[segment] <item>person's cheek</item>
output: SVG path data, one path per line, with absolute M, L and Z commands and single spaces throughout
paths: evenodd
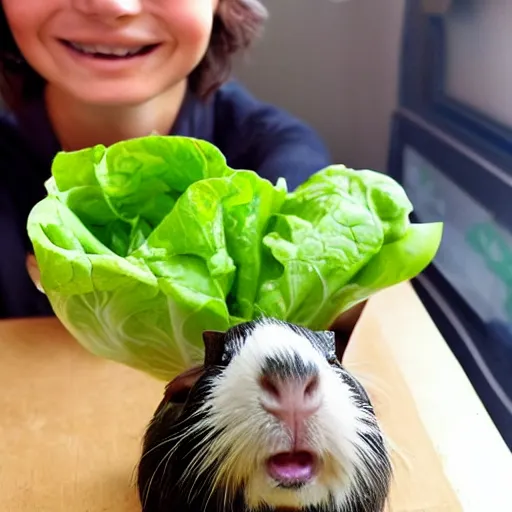
M 0 2 L 3 9 L 8 22 L 11 29 L 15 27 L 17 28 L 25 23 L 27 19 L 30 19 L 32 12 L 33 14 L 34 9 L 32 9 L 34 2 L 30 0 L 26 2 L 19 2 L 19 0 L 4 0 Z
M 12 34 L 19 47 L 25 46 L 27 28 L 30 27 L 30 16 L 23 4 L 23 2 L 16 3 L 11 0 L 9 0 L 2 3 L 5 15 Z
M 14 0 L 4 0 L 2 4 L 7 21 L 14 39 L 19 49 L 27 62 L 39 72 L 41 67 L 46 68 L 49 63 L 49 58 L 47 50 L 47 46 L 51 42 L 48 33 L 48 25 L 53 12 L 52 6 L 39 3 L 38 0 L 28 0 L 24 1 Z
M 207 45 L 209 41 L 211 33 L 214 13 L 210 2 L 191 0 L 180 0 L 174 3 L 173 9 L 168 14 L 169 26 L 173 32 L 172 36 L 176 39 L 179 44 L 189 46 L 203 47 Z

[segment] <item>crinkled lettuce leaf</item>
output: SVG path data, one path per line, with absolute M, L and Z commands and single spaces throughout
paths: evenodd
M 413 207 L 401 186 L 387 175 L 368 170 L 357 171 L 338 164 L 319 171 L 291 193 L 282 179 L 275 185 L 250 170 L 231 169 L 220 151 L 210 143 L 188 137 L 150 136 L 105 147 L 101 145 L 80 151 L 59 153 L 53 161 L 51 178 L 46 182 L 47 196 L 32 209 L 26 226 L 40 271 L 41 285 L 58 317 L 74 337 L 91 353 L 134 367 L 162 379 L 170 379 L 183 370 L 203 361 L 202 333 L 206 330 L 225 330 L 234 324 L 264 315 L 271 316 L 316 329 L 326 329 L 343 312 L 382 289 L 415 277 L 432 261 L 440 244 L 443 224 L 410 224 L 409 217 Z

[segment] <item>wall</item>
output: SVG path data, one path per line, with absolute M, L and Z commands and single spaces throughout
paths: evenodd
M 468 2 L 460 1 L 454 3 L 454 8 L 445 19 L 446 27 L 446 58 L 447 62 L 446 75 L 446 93 L 508 127 L 512 127 L 512 62 L 509 56 L 511 43 L 510 28 L 512 17 L 512 1 L 482 0 Z
M 347 165 L 385 170 L 389 130 L 389 116 L 396 103 L 399 46 L 404 0 L 266 0 L 271 15 L 264 37 L 236 70 L 237 76 L 260 98 L 274 102 L 304 119 L 315 127 L 326 140 L 336 161 Z

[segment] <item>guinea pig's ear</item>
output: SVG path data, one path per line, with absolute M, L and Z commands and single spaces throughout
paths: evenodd
M 203 334 L 203 341 L 205 348 L 205 354 L 204 365 L 207 367 L 221 365 L 225 346 L 225 333 L 217 331 L 205 331 Z
M 180 374 L 167 384 L 164 395 L 166 400 L 173 403 L 185 403 L 186 400 L 191 390 L 204 373 L 204 366 L 200 366 L 194 367 Z
M 324 330 L 326 331 L 316 331 L 318 345 L 324 355 L 329 362 L 332 362 L 336 360 L 336 340 L 334 331 Z

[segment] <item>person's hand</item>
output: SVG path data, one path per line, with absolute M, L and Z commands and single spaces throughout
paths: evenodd
M 40 273 L 38 265 L 34 255 L 32 254 L 28 254 L 26 260 L 26 266 L 30 277 L 37 288 L 40 292 L 44 293 L 43 289 L 40 282 Z

